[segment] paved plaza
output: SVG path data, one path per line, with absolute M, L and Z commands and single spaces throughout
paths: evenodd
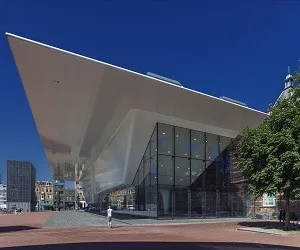
M 44 223 L 43 227 L 50 228 L 56 227 L 65 228 L 73 227 L 100 226 L 107 226 L 107 220 L 106 216 L 91 213 L 71 211 L 61 211 L 59 212 L 54 212 L 52 216 Z M 143 219 L 135 217 L 125 216 L 114 214 L 113 223 L 114 227 L 125 226 L 140 226 L 163 225 L 167 225 L 171 224 L 175 225 L 199 223 L 216 223 L 228 221 L 228 222 L 241 221 L 241 219 L 237 218 L 210 219 L 183 219 L 169 220 Z M 246 218 L 242 220 L 247 220 Z
M 159 221 L 151 220 L 153 224 L 148 220 L 123 220 L 114 221 L 114 228 L 110 229 L 106 228 L 106 219 L 102 216 L 83 212 L 63 211 L 61 212 L 41 212 L 18 215 L 4 215 L 0 216 L 0 248 L 13 250 L 64 249 L 79 249 L 132 250 L 159 249 L 174 250 L 181 249 L 185 250 L 204 249 L 240 249 L 244 250 L 265 249 L 300 249 L 300 236 L 298 232 L 284 236 L 236 230 L 241 227 L 242 222 L 233 219 L 225 221 L 217 220 L 195 221 L 185 224 L 181 221 L 174 222 L 173 224 L 167 224 L 168 221 Z

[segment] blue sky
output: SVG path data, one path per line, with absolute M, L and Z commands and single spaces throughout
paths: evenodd
M 300 9 L 300 1 L 221 1 L 191 0 L 179 1 L 139 1 L 54 1 L 18 1 L 0 1 L 0 74 L 0 112 L 1 118 L 0 141 L 0 173 L 6 183 L 6 159 L 30 160 L 36 167 L 38 179 L 46 180 L 51 179 L 50 171 L 42 148 L 23 88 L 4 33 L 9 32 L 90 57 L 143 73 L 150 71 L 180 81 L 187 87 L 216 96 L 224 95 L 244 102 L 252 108 L 265 111 L 269 103 L 274 102 L 283 88 L 283 81 L 289 64 L 294 71 L 299 67 L 300 49 L 299 15 Z

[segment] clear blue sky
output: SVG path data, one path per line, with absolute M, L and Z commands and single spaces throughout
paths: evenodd
M 23 88 L 4 33 L 9 32 L 123 67 L 142 73 L 149 71 L 178 80 L 187 87 L 216 96 L 224 95 L 244 102 L 253 108 L 265 111 L 269 103 L 274 102 L 282 89 L 288 65 L 294 70 L 298 68 L 300 55 L 300 31 L 299 25 L 300 1 L 265 1 L 261 0 L 243 1 L 208 1 L 203 0 L 135 1 L 126 0 L 112 1 L 29 1 L 8 1 L 0 1 L 0 72 L 0 112 L 1 118 L 0 141 L 0 172 L 6 181 L 6 159 L 30 160 L 36 167 L 38 179 L 46 180 L 51 178 L 50 172 L 26 98 Z

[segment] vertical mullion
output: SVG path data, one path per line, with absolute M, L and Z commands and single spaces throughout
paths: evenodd
M 175 132 L 176 127 L 174 125 L 173 130 L 173 180 L 172 191 L 172 195 L 174 198 L 172 198 L 172 220 L 174 217 L 174 215 L 176 211 L 175 210 L 175 199 L 176 199 L 175 192 L 175 184 L 176 186 L 175 177 L 176 179 L 175 166 L 176 161 L 175 159 L 176 145 L 175 147 L 176 143 Z
M 175 147 L 176 142 L 175 139 L 176 141 L 175 135 L 175 131 L 176 127 L 174 125 L 173 130 L 173 157 L 172 155 L 173 159 L 173 185 L 171 186 L 175 187 L 175 175 L 176 177 L 175 168 L 175 159 L 176 145 Z
M 150 152 L 149 165 L 149 174 L 148 179 L 149 177 L 149 184 L 148 189 L 147 191 L 145 186 L 145 194 L 146 200 L 145 205 L 147 205 L 147 202 L 149 202 L 149 207 L 151 207 L 151 194 L 152 196 L 151 189 L 152 191 L 151 184 L 151 176 L 152 160 L 152 150 L 151 148 L 153 132 L 152 132 L 149 143 L 150 144 L 149 148 Z M 147 207 L 145 207 L 146 211 L 148 211 Z M 150 219 L 150 215 L 149 213 L 149 217 Z M 155 132 L 155 127 L 154 130 Z
M 190 218 L 191 214 L 191 193 L 192 177 L 192 163 L 191 165 L 192 159 L 192 151 L 191 153 L 192 147 L 191 145 L 192 141 L 192 137 L 191 135 L 192 131 L 190 128 L 189 133 L 189 149 L 190 147 L 189 160 L 190 180 L 189 189 L 188 187 L 189 191 L 188 193 L 189 197 L 188 211 L 188 215 Z
M 204 152 L 205 150 L 204 154 L 205 168 L 203 176 L 203 183 L 202 181 L 203 187 L 203 191 L 204 189 L 203 195 L 205 195 L 204 200 L 204 215 L 202 212 L 202 216 L 203 214 L 205 218 L 206 217 L 207 203 L 206 190 L 207 192 L 206 183 L 206 178 L 207 170 L 206 172 L 207 162 L 207 133 L 205 133 L 204 136 Z
M 220 156 L 221 158 L 220 153 L 220 136 L 217 137 L 218 148 L 218 152 L 216 170 L 216 177 L 215 175 L 216 181 L 216 195 L 215 193 L 216 201 L 216 217 L 220 216 L 219 215 L 220 209 Z
M 157 127 L 156 143 L 157 144 L 156 147 L 157 147 L 156 160 L 157 167 L 156 172 L 157 170 L 156 179 L 156 204 L 157 216 L 157 220 L 158 218 L 158 192 L 159 194 L 158 187 L 158 156 L 159 152 L 158 145 L 158 136 L 159 130 L 158 121 L 156 125 Z
M 189 130 L 190 139 L 189 140 L 190 153 L 189 156 L 189 161 L 190 175 L 190 185 L 188 186 L 191 186 L 192 182 L 191 183 L 192 178 L 191 163 L 192 158 L 191 154 L 192 156 L 191 149 L 192 151 L 191 141 L 192 143 L 191 134 L 192 130 Z
M 137 199 L 138 211 L 140 211 L 140 190 L 139 177 L 140 165 L 139 165 L 137 173 Z

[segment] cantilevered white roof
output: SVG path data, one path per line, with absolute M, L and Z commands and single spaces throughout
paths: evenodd
M 101 187 L 94 186 L 92 191 L 99 192 L 115 186 L 130 182 L 137 168 L 156 122 L 162 122 L 183 127 L 230 137 L 235 137 L 242 131 L 245 126 L 257 126 L 266 115 L 265 113 L 180 86 L 83 56 L 14 35 L 7 32 L 9 42 L 36 124 L 37 128 L 50 163 L 54 165 L 57 161 L 84 162 L 86 166 L 92 163 L 96 169 L 87 171 L 83 175 L 86 179 L 88 174 L 102 182 Z

